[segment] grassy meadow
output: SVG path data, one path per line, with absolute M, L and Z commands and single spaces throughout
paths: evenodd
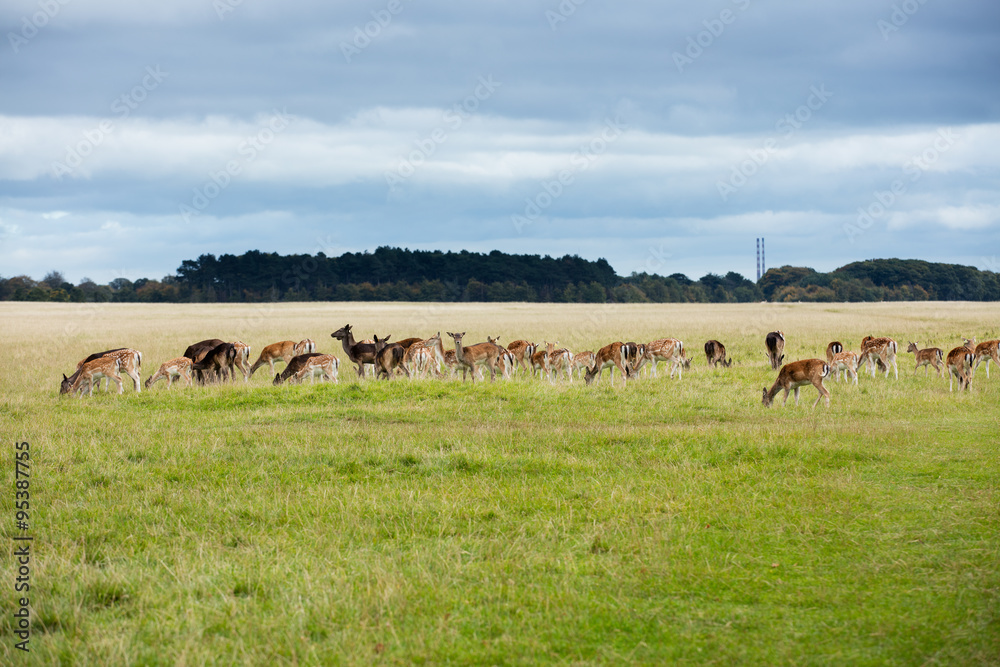
M 3 464 L 0 664 L 677 664 L 994 665 L 1000 663 L 1000 369 L 979 370 L 968 393 L 949 393 L 947 378 L 914 373 L 907 341 L 950 350 L 964 337 L 1000 338 L 1000 304 L 959 303 L 667 305 L 309 303 L 212 305 L 0 303 L 0 427 Z M 626 386 L 559 382 L 359 381 L 332 332 L 347 322 L 362 336 L 392 334 L 393 339 L 464 330 L 469 344 L 490 336 L 556 341 L 575 352 L 618 341 L 681 337 L 694 361 L 682 379 L 644 376 Z M 273 387 L 265 368 L 248 383 L 167 390 L 164 380 L 138 395 L 125 375 L 125 392 L 78 399 L 58 396 L 59 380 L 90 352 L 127 345 L 144 352 L 143 380 L 192 342 L 213 337 L 250 343 L 253 359 L 268 342 L 309 337 L 341 358 L 340 383 Z M 811 410 L 816 390 L 804 386 L 801 405 L 761 407 L 761 390 L 775 379 L 763 352 L 763 336 L 774 328 L 786 333 L 786 361 L 823 356 L 827 342 L 838 338 L 856 352 L 864 335 L 891 336 L 899 343 L 899 380 L 861 375 L 858 386 L 827 381 L 833 404 Z M 15 650 L 14 480 L 14 444 L 31 445 L 31 653 Z M 735 362 L 730 369 L 708 370 L 701 347 L 708 338 L 723 340 Z

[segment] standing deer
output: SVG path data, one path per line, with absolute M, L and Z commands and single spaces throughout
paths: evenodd
M 861 353 L 859 357 L 859 364 L 865 362 L 873 378 L 876 374 L 876 365 L 884 369 L 886 379 L 891 366 L 894 371 L 895 377 L 898 381 L 897 350 L 896 340 L 886 337 L 875 338 L 869 335 L 862 340 L 861 347 Z
M 331 337 L 335 338 L 341 341 L 346 354 L 351 362 L 357 364 L 357 372 L 359 378 L 365 378 L 364 364 L 370 364 L 374 365 L 376 352 L 374 342 L 370 343 L 356 343 L 351 329 L 351 325 L 347 324 L 338 330 L 332 333 Z
M 839 341 L 833 341 L 828 344 L 826 350 L 826 354 L 827 362 L 830 363 L 832 362 L 834 355 L 838 354 L 844 351 L 844 345 Z
M 121 367 L 121 361 L 119 357 L 111 355 L 107 355 L 85 362 L 80 368 L 75 380 L 70 385 L 67 391 L 72 394 L 77 394 L 80 398 L 85 388 L 88 396 L 92 396 L 95 382 L 99 385 L 101 378 L 106 378 L 116 383 L 119 395 L 123 393 L 123 386 L 119 371 Z
M 491 382 L 495 381 L 497 362 L 500 354 L 497 345 L 490 343 L 481 343 L 466 347 L 462 345 L 462 339 L 466 332 L 457 333 L 446 332 L 455 341 L 455 355 L 457 364 L 462 370 L 464 383 L 466 376 L 466 371 L 471 372 L 473 385 L 476 380 L 476 366 L 485 366 L 490 370 Z
M 68 378 L 64 373 L 60 388 L 60 394 L 68 393 L 79 375 L 83 366 L 88 362 L 104 357 L 113 357 L 119 360 L 119 370 L 124 372 L 133 380 L 136 391 L 141 391 L 141 372 L 142 352 L 129 348 L 117 348 L 93 354 L 78 362 L 76 371 Z M 106 379 L 106 390 L 110 384 L 110 376 L 101 375 L 98 379 Z
M 971 382 L 970 371 L 974 361 L 975 353 L 966 346 L 961 346 L 953 349 L 948 353 L 946 361 L 946 366 L 949 372 L 949 392 L 953 391 L 953 377 L 957 379 L 959 391 L 968 390 Z
M 826 362 L 820 359 L 808 359 L 789 363 L 782 367 L 774 384 L 770 390 L 763 388 L 762 404 L 766 407 L 771 407 L 774 398 L 780 390 L 784 390 L 784 396 L 783 405 L 786 405 L 790 390 L 794 390 L 796 407 L 799 401 L 799 388 L 810 383 L 817 388 L 819 395 L 812 407 L 816 407 L 821 399 L 825 399 L 828 408 L 830 403 L 830 394 L 823 384 L 823 379 L 829 375 L 830 367 Z
M 275 373 L 274 363 L 280 361 L 287 365 L 293 357 L 304 354 L 316 352 L 316 343 L 310 339 L 305 339 L 297 343 L 290 340 L 281 341 L 267 345 L 262 349 L 258 358 L 250 368 L 249 372 L 251 377 L 263 365 L 268 364 L 271 375 Z
M 623 384 L 631 377 L 631 372 L 623 357 L 621 350 L 623 343 L 619 341 L 603 346 L 596 354 L 593 367 L 587 370 L 585 376 L 585 381 L 588 386 L 593 382 L 595 378 L 599 379 L 604 368 L 612 366 L 621 371 Z M 614 368 L 610 373 L 610 381 L 612 388 L 614 385 Z
M 766 354 L 773 370 L 780 368 L 784 358 L 785 337 L 781 330 L 768 333 L 765 338 Z
M 409 379 L 410 373 L 403 361 L 406 350 L 400 344 L 396 343 L 388 344 L 390 336 L 388 335 L 380 340 L 376 334 L 373 338 L 375 342 L 376 352 L 375 360 L 376 378 L 382 375 L 386 380 L 391 379 L 392 375 L 396 368 L 400 368 Z
M 939 378 L 941 375 L 943 364 L 943 351 L 939 348 L 934 347 L 922 349 L 918 348 L 917 344 L 913 342 L 909 342 L 907 352 L 911 352 L 915 354 L 916 364 L 914 370 L 914 375 L 921 366 L 925 366 L 925 378 L 929 371 L 929 366 L 933 366 L 936 370 Z
M 170 389 L 174 380 L 183 378 L 189 388 L 193 383 L 192 370 L 193 363 L 188 357 L 179 357 L 165 362 L 159 367 L 156 373 L 146 380 L 145 385 L 147 389 L 161 378 L 166 378 L 168 383 L 167 388 Z

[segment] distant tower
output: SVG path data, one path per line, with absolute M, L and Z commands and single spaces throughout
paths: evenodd
M 761 239 L 756 237 L 756 279 L 758 283 L 761 278 Z
M 765 241 L 763 237 L 761 237 L 761 277 L 766 273 L 765 246 L 764 241 Z

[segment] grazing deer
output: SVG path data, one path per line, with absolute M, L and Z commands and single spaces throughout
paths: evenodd
M 581 379 L 583 379 L 585 372 L 594 365 L 596 358 L 594 351 L 584 351 L 574 355 L 571 365 L 572 371 L 577 371 Z
M 646 345 L 644 352 L 638 363 L 633 370 L 638 371 L 647 361 L 652 363 L 652 376 L 657 378 L 657 364 L 661 361 L 667 362 L 670 367 L 670 379 L 677 370 L 679 379 L 682 379 L 683 369 L 690 369 L 691 359 L 685 356 L 683 341 L 673 338 L 665 338 L 652 341 Z
M 787 402 L 790 390 L 794 390 L 796 406 L 798 406 L 800 387 L 811 384 L 817 388 L 819 395 L 812 407 L 816 407 L 821 399 L 825 399 L 828 408 L 830 403 L 830 394 L 823 384 L 823 379 L 829 375 L 830 367 L 826 362 L 820 359 L 806 359 L 787 364 L 782 367 L 774 384 L 770 390 L 763 388 L 762 404 L 766 407 L 771 407 L 774 398 L 780 390 L 784 390 L 783 407 Z
M 200 360 L 192 364 L 192 369 L 201 373 L 209 373 L 209 379 L 223 381 L 228 380 L 235 380 L 234 368 L 236 363 L 237 349 L 233 343 L 223 342 L 205 353 Z
M 614 366 L 621 371 L 624 385 L 631 375 L 629 368 L 624 362 L 623 356 L 621 350 L 623 343 L 619 341 L 607 345 L 601 348 L 595 355 L 594 365 L 585 372 L 585 381 L 588 386 L 594 381 L 595 377 L 599 380 L 603 369 L 610 366 Z M 610 373 L 610 381 L 612 388 L 614 385 L 614 368 Z
M 170 389 L 174 380 L 182 378 L 185 380 L 188 387 L 193 386 L 192 369 L 193 363 L 188 357 L 179 357 L 164 362 L 155 373 L 146 380 L 145 385 L 147 389 L 160 379 L 166 378 L 168 382 L 167 388 Z
M 445 332 L 454 339 L 456 361 L 463 374 L 463 383 L 465 380 L 467 371 L 471 372 L 473 385 L 476 377 L 476 366 L 485 366 L 489 369 L 491 376 L 491 382 L 495 381 L 496 369 L 499 351 L 496 345 L 491 343 L 481 343 L 466 347 L 462 345 L 462 339 L 466 332 L 457 333 Z
M 907 354 L 911 352 L 915 354 L 916 365 L 914 369 L 914 375 L 921 366 L 925 366 L 925 378 L 929 370 L 928 366 L 933 366 L 936 370 L 939 378 L 941 375 L 943 364 L 943 351 L 939 348 L 934 347 L 922 349 L 918 348 L 917 344 L 913 342 L 909 342 L 907 350 Z
M 732 363 L 732 358 L 726 359 L 726 348 L 720 341 L 712 339 L 706 342 L 704 348 L 708 366 L 714 368 L 720 364 L 724 367 L 730 367 Z
M 234 341 L 233 345 L 236 350 L 235 361 L 235 366 L 240 370 L 244 377 L 245 382 L 249 381 L 252 373 L 249 358 L 251 354 L 251 346 L 241 341 Z
M 834 355 L 844 352 L 844 348 L 843 344 L 839 341 L 833 341 L 828 344 L 826 351 L 826 356 L 828 364 L 833 362 Z
M 986 369 L 988 379 L 989 377 L 989 370 L 991 358 L 1000 368 L 1000 340 L 995 339 L 979 343 L 976 347 L 974 352 L 975 356 L 975 364 L 973 368 L 973 374 L 983 360 L 986 360 Z
M 884 370 L 887 378 L 891 366 L 895 372 L 895 377 L 898 381 L 898 369 L 896 357 L 897 351 L 897 344 L 893 339 L 886 337 L 875 338 L 869 335 L 862 340 L 861 347 L 861 353 L 859 357 L 859 364 L 865 361 L 873 379 L 876 374 L 875 366 L 877 362 Z
M 961 346 L 953 349 L 948 353 L 946 361 L 946 366 L 949 372 L 949 392 L 953 391 L 953 377 L 957 379 L 959 390 L 968 389 L 971 381 L 970 370 L 973 364 L 975 357 L 975 353 L 966 346 Z
M 120 361 L 119 370 L 123 371 L 133 380 L 136 392 L 141 391 L 142 384 L 140 375 L 141 371 L 142 353 L 137 350 L 129 348 L 117 348 L 93 354 L 78 362 L 76 371 L 68 378 L 64 373 L 60 388 L 60 394 L 68 393 L 79 375 L 83 366 L 88 362 L 104 357 L 114 357 Z M 110 377 L 102 375 L 106 382 L 106 390 L 110 385 Z
M 540 371 L 547 378 L 551 381 L 550 374 L 550 357 L 555 350 L 555 346 L 558 342 L 551 342 L 545 341 L 545 350 L 537 350 L 532 354 L 530 359 L 532 372 L 533 377 Z
M 572 382 L 572 371 L 573 355 L 568 349 L 562 348 L 554 350 L 549 355 L 549 368 L 552 374 L 553 380 L 558 378 L 560 372 L 564 373 L 569 381 Z
M 339 360 L 333 355 L 312 352 L 294 356 L 287 364 L 285 368 L 280 374 L 276 374 L 272 384 L 277 386 L 285 382 L 301 384 L 307 375 L 310 379 L 310 383 L 314 383 L 317 376 L 329 381 L 338 382 Z
M 507 348 L 512 354 L 520 367 L 526 372 L 529 370 L 528 365 L 530 363 L 531 355 L 535 353 L 537 349 L 537 345 L 531 342 L 519 339 L 510 343 Z M 526 357 L 528 361 L 525 361 Z
M 840 381 L 841 370 L 845 372 L 845 380 L 849 379 L 853 379 L 854 384 L 858 385 L 858 372 L 859 358 L 857 354 L 851 351 L 843 351 L 835 353 L 829 361 L 830 370 L 837 382 Z
M 332 333 L 331 337 L 335 338 L 341 341 L 350 362 L 357 364 L 357 371 L 358 377 L 365 378 L 365 373 L 364 364 L 370 364 L 374 365 L 376 352 L 374 342 L 368 343 L 366 342 L 356 343 L 351 329 L 351 325 L 347 324 L 340 329 Z
M 71 384 L 68 389 L 68 393 L 77 394 L 80 398 L 85 388 L 88 396 L 92 396 L 95 382 L 99 385 L 101 378 L 106 378 L 116 383 L 119 395 L 123 393 L 123 385 L 119 372 L 121 368 L 121 361 L 119 357 L 112 355 L 107 355 L 85 362 L 80 368 L 75 380 Z
M 646 345 L 634 342 L 627 342 L 622 344 L 621 353 L 625 363 L 630 366 L 633 375 L 635 375 L 639 365 L 645 353 Z
M 191 360 L 196 364 L 202 361 L 207 354 L 221 344 L 225 342 L 220 339 L 207 339 L 188 346 L 183 355 Z M 203 371 L 195 370 L 195 377 L 199 383 L 204 383 L 205 379 Z
M 765 338 L 766 355 L 774 371 L 780 368 L 784 358 L 784 352 L 785 338 L 783 332 L 779 330 L 768 333 Z
M 280 361 L 287 365 L 293 357 L 310 353 L 316 353 L 316 343 L 310 339 L 305 339 L 297 343 L 290 340 L 281 341 L 267 345 L 262 349 L 258 358 L 250 368 L 250 376 L 267 363 L 271 374 L 275 373 L 274 363 Z
M 397 343 L 388 344 L 390 334 L 380 340 L 376 334 L 373 338 L 375 342 L 376 350 L 375 364 L 376 374 L 376 378 L 382 375 L 386 380 L 391 379 L 393 373 L 397 368 L 401 369 L 408 378 L 410 377 L 409 371 L 403 362 L 406 350 Z

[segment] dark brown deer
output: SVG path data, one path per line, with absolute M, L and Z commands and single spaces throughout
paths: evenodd
M 228 379 L 235 380 L 234 370 L 238 352 L 233 343 L 222 342 L 204 354 L 200 361 L 196 361 L 192 366 L 192 370 L 202 373 L 203 381 L 207 379 L 224 381 Z
M 376 378 L 382 376 L 387 380 L 391 378 L 396 368 L 402 369 L 407 378 L 411 377 L 409 371 L 403 362 L 406 351 L 403 346 L 397 343 L 388 344 L 390 336 L 388 335 L 380 340 L 376 334 L 374 337 L 376 351 L 375 362 L 375 366 Z
M 730 367 L 732 363 L 732 358 L 726 359 L 726 348 L 720 341 L 712 339 L 706 342 L 704 347 L 708 366 L 714 368 L 721 364 L 724 367 Z
M 357 364 L 357 375 L 362 378 L 365 377 L 364 364 L 375 364 L 375 359 L 376 351 L 374 343 L 360 343 L 356 342 L 350 325 L 348 323 L 330 335 L 341 341 L 344 350 L 351 362 Z
M 785 338 L 782 331 L 774 331 L 767 334 L 765 341 L 766 353 L 773 370 L 776 370 L 780 368 L 784 358 L 784 352 Z

